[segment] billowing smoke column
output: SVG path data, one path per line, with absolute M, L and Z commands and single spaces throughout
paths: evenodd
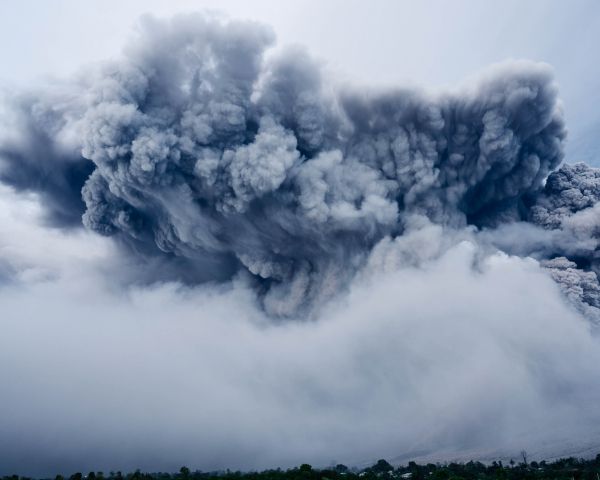
M 600 191 L 600 173 L 583 165 L 567 166 L 552 174 L 562 161 L 565 130 L 551 73 L 548 66 L 518 61 L 494 68 L 473 89 L 434 97 L 410 90 L 374 91 L 334 88 L 327 84 L 312 59 L 297 49 L 265 57 L 274 39 L 270 29 L 251 23 L 214 21 L 198 15 L 163 21 L 145 19 L 139 40 L 125 52 L 124 59 L 89 72 L 64 90 L 59 84 L 41 94 L 13 98 L 13 128 L 0 145 L 1 179 L 19 189 L 38 192 L 48 209 L 50 221 L 59 226 L 74 226 L 81 217 L 86 228 L 114 237 L 142 258 L 163 257 L 177 267 L 165 270 L 181 279 L 196 282 L 225 280 L 242 271 L 254 285 L 267 312 L 278 317 L 305 312 L 343 286 L 382 238 L 402 235 L 408 217 L 425 215 L 431 222 L 456 229 L 469 225 L 492 230 L 504 223 L 528 221 L 542 229 L 573 233 L 587 246 L 573 253 L 566 247 L 543 252 L 553 277 L 567 288 L 569 296 L 591 308 L 600 306 L 596 273 L 600 266 L 595 258 L 598 217 L 596 206 Z
M 566 238 L 562 241 L 563 245 L 551 252 L 555 258 L 544 261 L 543 265 L 550 269 L 551 275 L 561 286 L 567 296 L 581 312 L 600 324 L 600 287 L 597 276 L 600 272 L 600 210 L 600 169 L 592 168 L 580 163 L 573 165 L 564 164 L 562 168 L 548 177 L 544 190 L 540 193 L 530 211 L 530 218 L 532 222 L 547 229 L 561 232 Z M 565 256 L 571 257 L 569 261 Z

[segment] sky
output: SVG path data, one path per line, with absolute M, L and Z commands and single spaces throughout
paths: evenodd
M 375 0 L 367 3 L 358 1 L 293 1 L 282 3 L 268 1 L 132 0 L 126 2 L 93 0 L 82 2 L 59 0 L 49 2 L 1 0 L 0 5 L 0 55 L 3 65 L 0 78 L 15 84 L 28 83 L 42 75 L 65 76 L 88 63 L 117 57 L 141 15 L 148 13 L 164 16 L 201 10 L 218 11 L 237 19 L 252 19 L 272 25 L 276 33 L 279 45 L 302 44 L 341 78 L 362 84 L 415 85 L 431 88 L 451 88 L 490 64 L 508 59 L 526 59 L 546 62 L 554 67 L 570 132 L 567 161 L 598 163 L 600 148 L 595 139 L 600 128 L 600 118 L 595 107 L 600 97 L 600 68 L 593 59 L 600 40 L 600 5 L 594 0 L 563 2 L 545 0 L 488 2 L 461 0 L 450 2 L 428 0 L 417 2 Z
M 385 457 L 392 462 L 517 459 L 523 449 L 531 460 L 573 455 L 594 456 L 600 449 L 600 281 L 600 164 L 597 138 L 600 71 L 593 52 L 600 39 L 599 2 L 503 1 L 344 2 L 58 1 L 0 1 L 0 392 L 0 473 L 45 476 L 102 470 L 254 469 L 342 463 L 363 466 Z

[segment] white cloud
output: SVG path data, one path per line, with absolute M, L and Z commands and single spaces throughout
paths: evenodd
M 184 464 L 194 468 L 257 468 L 306 462 L 323 465 L 335 461 L 352 463 L 402 455 L 444 458 L 463 455 L 514 455 L 524 447 L 534 456 L 561 453 L 567 438 L 581 451 L 597 439 L 600 346 L 590 330 L 589 323 L 568 307 L 555 285 L 533 260 L 494 254 L 486 257 L 467 231 L 454 236 L 423 225 L 403 240 L 374 250 L 380 257 L 383 248 L 397 249 L 396 254 L 381 257 L 394 264 L 394 269 L 365 271 L 346 294 L 327 305 L 316 320 L 273 323 L 265 318 L 241 279 L 224 286 L 188 288 L 175 284 L 120 288 L 118 255 L 107 242 L 84 233 L 64 234 L 35 225 L 36 207 L 3 190 L 0 229 L 1 254 L 21 273 L 35 268 L 46 275 L 19 274 L 18 281 L 0 286 L 0 383 L 3 387 L 0 420 L 0 473 L 50 473 L 97 469 L 175 469 Z M 417 264 L 407 265 L 400 250 L 413 248 L 418 241 L 425 252 Z

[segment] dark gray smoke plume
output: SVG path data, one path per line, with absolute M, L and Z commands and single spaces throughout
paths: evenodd
M 597 276 L 600 272 L 600 208 L 600 169 L 592 168 L 581 163 L 573 165 L 563 165 L 560 170 L 552 173 L 548 178 L 543 191 L 538 196 L 530 211 L 530 220 L 548 230 L 560 232 L 564 238 L 550 255 L 557 257 L 543 263 L 550 271 L 552 276 L 559 284 L 578 309 L 600 324 L 600 287 Z M 570 257 L 570 262 L 565 256 Z
M 517 61 L 494 68 L 475 86 L 457 93 L 434 96 L 411 90 L 369 91 L 329 86 L 314 62 L 298 48 L 265 57 L 275 38 L 268 28 L 252 23 L 214 21 L 198 15 L 161 21 L 146 18 L 140 36 L 119 62 L 106 64 L 78 79 L 64 95 L 58 87 L 49 94 L 14 98 L 16 133 L 0 146 L 3 181 L 17 188 L 39 193 L 55 226 L 71 225 L 81 216 L 86 228 L 114 238 L 143 258 L 163 257 L 171 264 L 168 275 L 192 282 L 223 280 L 245 271 L 269 314 L 283 316 L 306 311 L 343 287 L 381 238 L 402 235 L 407 217 L 419 213 L 435 223 L 457 229 L 469 225 L 490 229 L 512 222 L 529 222 L 548 230 L 576 236 L 587 247 L 574 251 L 544 243 L 542 258 L 569 257 L 547 263 L 556 281 L 567 286 L 568 295 L 595 309 L 600 305 L 598 297 L 595 224 L 599 173 L 582 165 L 565 167 L 551 174 L 563 160 L 564 127 L 551 70 L 545 65 Z
M 81 216 L 86 208 L 81 196 L 81 188 L 94 169 L 93 163 L 81 156 L 81 148 L 64 138 L 70 118 L 77 111 L 73 111 L 75 104 L 58 92 L 51 94 L 42 94 L 18 95 L 9 102 L 13 114 L 3 126 L 4 136 L 0 145 L 0 180 L 19 190 L 38 192 L 42 198 L 50 223 L 60 227 L 68 227 L 81 225 Z

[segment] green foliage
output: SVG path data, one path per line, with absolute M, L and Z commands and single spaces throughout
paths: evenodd
M 527 455 L 523 451 L 522 462 L 518 463 L 513 461 L 506 465 L 498 461 L 487 464 L 476 462 L 420 465 L 412 461 L 405 466 L 393 466 L 384 459 L 380 459 L 373 465 L 363 469 L 349 468 L 342 464 L 323 469 L 313 468 L 309 463 L 287 470 L 276 469 L 259 472 L 220 471 L 214 472 L 191 471 L 188 467 L 183 467 L 176 473 L 144 473 L 139 470 L 125 474 L 111 471 L 108 476 L 100 472 L 91 472 L 85 476 L 79 472 L 69 475 L 56 475 L 53 480 L 141 480 L 600 480 L 600 454 L 591 460 L 572 458 L 565 458 L 549 463 L 545 461 L 527 463 Z M 14 475 L 1 477 L 0 480 L 34 480 L 30 478 Z
M 377 474 L 380 473 L 385 473 L 390 472 L 394 470 L 394 467 L 384 459 L 381 459 L 376 462 L 376 464 L 371 467 L 370 466 L 370 471 Z

